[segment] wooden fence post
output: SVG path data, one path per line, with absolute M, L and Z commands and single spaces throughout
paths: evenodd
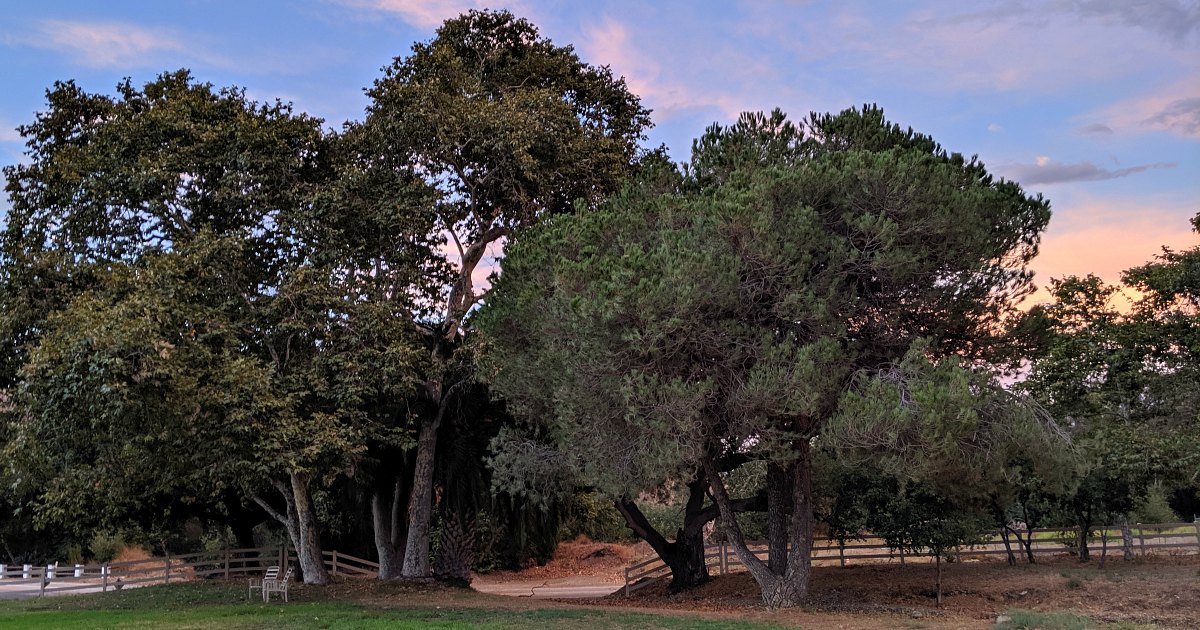
M 337 550 L 333 550 L 332 555 L 332 574 L 337 576 L 338 572 L 338 554 Z
M 728 550 L 726 541 L 722 540 L 718 544 L 719 558 L 720 574 L 725 576 L 728 572 L 728 561 L 727 552 Z
M 1196 534 L 1197 546 L 1197 553 L 1200 554 L 1200 517 L 1194 517 L 1194 526 Z
M 40 581 L 39 598 L 44 596 L 47 583 L 47 573 L 45 568 L 38 567 L 38 571 L 39 569 L 42 573 Z
M 224 548 L 222 553 L 223 559 L 224 579 L 228 580 L 230 576 L 230 555 L 231 553 L 228 547 Z

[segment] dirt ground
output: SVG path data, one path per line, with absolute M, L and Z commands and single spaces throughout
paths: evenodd
M 756 584 L 746 572 L 716 577 L 708 584 L 683 594 L 668 594 L 666 577 L 626 598 L 620 591 L 604 598 L 574 603 L 681 613 L 694 612 L 820 627 L 863 628 L 898 627 L 989 627 L 997 616 L 1012 608 L 1049 612 L 1069 612 L 1104 622 L 1151 624 L 1169 628 L 1200 628 L 1200 556 L 1146 556 L 1127 562 L 1110 556 L 1102 570 L 1096 561 L 1082 565 L 1067 555 L 1010 567 L 1001 560 L 969 560 L 944 564 L 942 607 L 935 602 L 935 567 L 931 564 L 860 564 L 843 567 L 813 567 L 810 604 L 802 611 L 767 612 L 761 604 Z M 575 576 L 601 576 L 620 584 L 627 560 L 646 555 L 643 546 L 606 545 L 582 539 L 562 544 L 550 564 L 521 571 L 480 576 L 480 580 L 553 579 Z

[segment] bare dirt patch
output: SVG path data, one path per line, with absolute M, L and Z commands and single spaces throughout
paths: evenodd
M 1128 622 L 1182 628 L 1200 628 L 1200 556 L 1148 556 L 1128 562 L 1110 559 L 1102 570 L 1096 562 L 1081 564 L 1067 556 L 1011 567 L 1001 561 L 970 561 L 945 565 L 943 583 L 944 605 L 935 605 L 935 567 L 927 564 L 866 564 L 844 567 L 816 567 L 813 571 L 809 612 L 868 616 L 846 627 L 876 627 L 869 624 L 891 618 L 892 622 L 922 620 L 927 624 L 983 622 L 1014 608 L 1042 611 L 1067 611 L 1103 622 Z M 626 598 L 620 593 L 590 603 L 663 609 L 763 611 L 756 584 L 747 573 L 715 577 L 712 582 L 690 592 L 668 594 L 666 577 Z
M 644 543 L 630 545 L 593 542 L 583 534 L 575 539 L 559 544 L 552 559 L 545 565 L 532 567 L 519 571 L 498 571 L 475 576 L 474 581 L 483 584 L 517 581 L 556 580 L 579 576 L 601 578 L 609 582 L 623 582 L 623 569 L 634 559 L 647 555 L 650 548 Z

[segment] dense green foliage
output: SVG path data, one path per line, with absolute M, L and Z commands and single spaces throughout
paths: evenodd
M 780 115 L 747 115 L 727 130 L 716 126 L 697 142 L 685 176 L 635 185 L 596 212 L 557 219 L 514 241 L 484 316 L 492 368 L 490 382 L 578 474 L 614 496 L 635 494 L 671 479 L 691 479 L 701 467 L 738 549 L 732 503 L 717 472 L 719 459 L 740 453 L 778 465 L 776 531 L 791 538 L 788 560 L 767 568 L 741 549 L 769 604 L 795 604 L 807 583 L 812 506 L 809 443 L 842 408 L 846 391 L 856 395 L 873 387 L 890 368 L 912 353 L 924 361 L 952 355 L 976 360 L 999 358 L 999 324 L 1031 286 L 1026 265 L 1050 213 L 1044 200 L 1025 196 L 1017 184 L 994 180 L 977 161 L 946 152 L 929 138 L 888 123 L 876 107 L 810 118 L 807 135 Z M 976 404 L 961 386 L 949 401 L 939 389 L 912 416 L 935 427 L 939 417 L 959 423 L 949 429 L 969 435 L 983 416 L 958 413 Z M 545 454 L 530 459 L 544 471 Z

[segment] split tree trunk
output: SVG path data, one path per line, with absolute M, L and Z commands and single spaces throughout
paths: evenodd
M 390 492 L 382 488 L 376 488 L 372 495 L 371 503 L 374 537 L 379 563 L 379 579 L 390 579 L 402 576 L 404 556 L 404 548 L 400 546 L 403 531 L 400 518 L 403 503 L 402 481 L 398 478 Z
M 668 588 L 672 592 L 679 592 L 708 582 L 710 578 L 704 556 L 705 552 L 703 533 L 704 525 L 715 517 L 715 511 L 703 509 L 705 480 L 702 472 L 688 485 L 689 495 L 685 509 L 684 526 L 677 530 L 675 540 L 670 542 L 651 524 L 634 502 L 626 498 L 614 500 L 614 505 L 625 521 L 626 525 L 636 535 L 647 542 L 659 557 L 671 570 L 672 580 Z
M 1001 529 L 1001 535 L 1006 554 L 1007 561 L 1010 567 L 1016 565 L 1016 559 L 1011 546 L 1009 534 L 1009 527 L 1005 524 Z
M 787 477 L 791 485 L 791 508 L 788 523 L 788 541 L 790 546 L 782 572 L 776 574 L 767 563 L 762 561 L 749 550 L 735 516 L 731 500 L 711 458 L 704 460 L 705 471 L 733 550 L 758 584 L 766 607 L 773 609 L 795 607 L 802 604 L 806 598 L 811 568 L 812 531 L 813 524 L 811 494 L 811 454 L 808 440 L 801 439 L 794 443 L 795 459 L 786 467 Z
M 311 501 L 308 475 L 299 473 L 290 473 L 288 483 L 276 480 L 271 483 L 284 499 L 286 506 L 286 515 L 279 512 L 259 496 L 252 494 L 251 499 L 261 507 L 271 516 L 285 526 L 292 544 L 296 551 L 304 583 L 318 585 L 324 585 L 330 583 L 330 576 L 324 564 L 316 517 Z
M 1090 555 L 1088 545 L 1088 536 L 1090 529 L 1090 525 L 1082 525 L 1078 528 L 1077 535 L 1078 557 L 1080 563 L 1085 563 L 1090 561 Z

